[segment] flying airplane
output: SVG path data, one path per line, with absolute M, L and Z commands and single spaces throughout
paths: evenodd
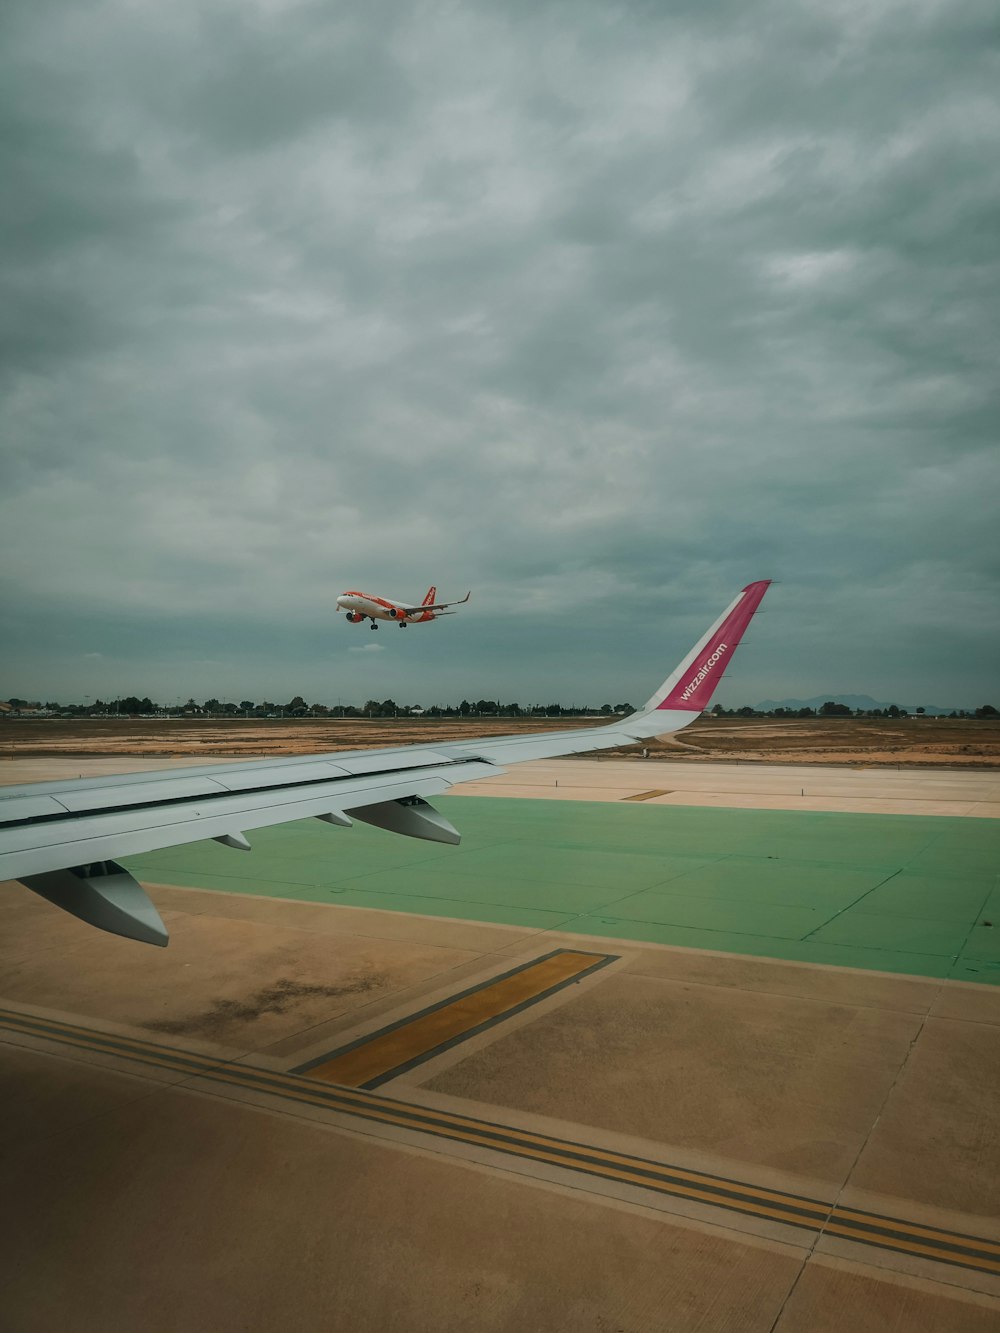
M 463 604 L 469 600 L 471 591 L 463 598 L 451 603 L 435 603 L 436 587 L 431 586 L 419 607 L 408 603 L 387 599 L 357 591 L 347 591 L 337 597 L 337 610 L 345 610 L 349 623 L 358 624 L 370 618 L 372 631 L 378 629 L 378 619 L 393 620 L 403 628 L 409 623 L 422 623 L 433 620 L 442 615 L 457 614 L 448 608 Z
M 235 849 L 251 851 L 246 830 L 312 817 L 347 828 L 356 820 L 399 834 L 458 845 L 461 835 L 427 800 L 458 783 L 498 776 L 507 764 L 607 748 L 678 731 L 695 721 L 707 706 L 771 580 L 748 584 L 639 711 L 591 728 L 352 751 L 25 785 L 0 789 L 0 880 L 13 879 L 80 919 L 106 931 L 151 944 L 166 946 L 169 934 L 143 888 L 116 859 L 209 838 Z

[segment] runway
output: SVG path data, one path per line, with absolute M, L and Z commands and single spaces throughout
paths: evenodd
M 455 796 L 441 801 L 465 835 L 460 849 L 416 843 L 372 829 L 300 824 L 255 835 L 252 856 L 210 844 L 159 854 L 141 873 L 173 936 L 168 950 L 152 950 L 91 930 L 14 884 L 0 892 L 0 1187 L 5 1195 L 3 1319 L 12 1328 L 273 1330 L 291 1327 L 725 1331 L 989 1333 L 1000 1323 L 1000 1231 L 994 1182 L 1000 1177 L 1000 985 L 992 930 L 1000 827 L 987 818 L 730 808 L 626 800 L 670 785 L 641 771 L 606 784 L 616 799 Z M 948 804 L 976 804 L 969 789 Z
M 0 1029 L 14 1037 L 28 1037 L 72 1051 L 104 1055 L 207 1080 L 226 1089 L 239 1088 L 297 1104 L 329 1110 L 334 1116 L 357 1117 L 371 1124 L 395 1127 L 527 1161 L 550 1164 L 562 1171 L 626 1185 L 636 1190 L 686 1200 L 821 1236 L 838 1237 L 891 1254 L 908 1255 L 980 1274 L 1000 1276 L 1000 1242 L 828 1202 L 824 1200 L 761 1187 L 725 1176 L 713 1175 L 476 1118 L 437 1111 L 417 1103 L 365 1095 L 312 1064 L 287 1076 L 255 1070 L 251 1064 L 209 1058 L 194 1052 L 145 1041 L 140 1042 L 71 1023 L 0 1009 Z M 394 1078 L 414 1066 L 406 1064 L 392 1071 Z M 335 1086 L 316 1089 L 315 1079 Z
M 917 771 L 885 766 L 836 766 L 655 760 L 562 759 L 525 763 L 490 781 L 457 785 L 453 794 L 587 801 L 648 800 L 657 805 L 895 814 L 944 815 L 955 817 L 1000 818 L 1000 772 L 987 770 L 931 769 Z
M 153 890 L 175 936 L 170 950 L 155 953 L 86 929 L 27 896 L 3 895 L 2 1159 L 0 1182 L 16 1225 L 4 1239 L 13 1279 L 0 1301 L 15 1328 L 45 1327 L 72 1306 L 75 1328 L 165 1328 L 200 1320 L 220 1329 L 309 1326 L 333 1309 L 347 1327 L 383 1327 L 405 1299 L 409 1328 L 622 1327 L 659 1330 L 667 1308 L 677 1329 L 876 1329 L 887 1299 L 918 1328 L 987 1331 L 1000 1314 L 1000 1227 L 993 1208 L 999 1117 L 991 1078 L 1000 1050 L 1000 992 L 987 988 L 634 944 L 604 948 L 562 934 L 174 888 Z M 327 1081 L 329 1061 L 410 1030 L 376 1090 Z M 460 1014 L 429 1044 L 423 1016 Z M 502 991 L 512 976 L 529 978 L 535 1002 Z M 566 956 L 561 979 L 531 969 Z M 385 1252 L 392 1253 L 393 1290 L 385 1290 Z M 465 1010 L 470 996 L 486 996 L 478 1015 Z M 151 1227 L 156 1235 L 156 1263 L 145 1254 Z

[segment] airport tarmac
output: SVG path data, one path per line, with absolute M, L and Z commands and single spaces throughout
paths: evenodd
M 496 778 L 454 787 L 454 794 L 597 801 L 638 800 L 663 805 L 867 813 L 941 815 L 989 818 L 1000 818 L 1000 772 L 987 770 L 927 769 L 919 770 L 885 767 L 734 763 L 585 759 L 538 760 L 516 766 Z
M 893 815 L 713 808 L 626 799 L 669 784 L 621 787 L 603 762 L 604 801 L 453 798 L 441 804 L 468 836 L 459 850 L 412 842 L 370 829 L 293 825 L 255 835 L 252 857 L 210 844 L 154 854 L 143 875 L 173 937 L 162 952 L 96 932 L 13 884 L 0 892 L 0 1124 L 7 1284 L 0 1290 L 0 1325 L 14 1329 L 349 1329 L 832 1330 L 980 1333 L 1000 1328 L 1000 1088 L 1000 987 L 940 974 L 963 962 L 991 963 L 993 944 L 967 946 L 995 893 L 1000 828 L 988 819 L 948 818 L 992 797 L 923 787 L 870 799 L 949 802 L 947 814 Z M 754 948 L 690 948 L 646 937 L 659 929 L 697 929 L 651 919 L 683 899 L 714 903 L 715 925 L 765 919 L 771 931 L 822 902 L 831 931 L 880 891 L 868 924 L 888 957 L 894 929 L 945 952 L 906 952 L 906 970 L 751 955 Z M 569 927 L 623 898 L 641 903 L 611 931 Z M 504 884 L 511 890 L 507 922 L 482 918 Z M 343 906 L 342 870 L 364 896 Z M 390 887 L 411 880 L 405 903 Z
M 988 819 L 657 805 L 651 801 L 534 801 L 497 795 L 488 800 L 473 796 L 443 796 L 435 802 L 463 835 L 458 848 L 398 837 L 361 825 L 342 831 L 314 821 L 254 831 L 252 856 L 207 841 L 127 859 L 129 869 L 144 881 L 327 904 L 387 910 L 818 963 L 1000 984 L 1000 880 L 1000 822 Z

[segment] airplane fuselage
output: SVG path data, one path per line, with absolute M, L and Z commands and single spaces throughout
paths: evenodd
M 391 599 L 382 598 L 359 591 L 348 591 L 339 595 L 336 601 L 338 609 L 346 612 L 349 620 L 356 624 L 364 620 L 393 620 L 400 624 L 425 622 L 435 619 L 435 615 L 419 606 Z
M 452 608 L 467 603 L 472 593 L 468 591 L 463 598 L 448 602 L 436 601 L 437 588 L 432 585 L 419 605 L 386 598 L 356 590 L 349 590 L 339 595 L 336 600 L 337 609 L 344 611 L 349 622 L 359 624 L 365 620 L 370 621 L 371 629 L 377 629 L 380 620 L 390 620 L 404 628 L 409 624 L 432 621 L 443 615 L 456 614 Z

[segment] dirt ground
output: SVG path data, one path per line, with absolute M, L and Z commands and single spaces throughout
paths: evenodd
M 253 758 L 262 755 L 290 755 L 521 733 L 543 732 L 602 725 L 604 718 L 523 719 L 474 717 L 467 719 L 192 719 L 10 720 L 0 723 L 0 759 L 70 756 L 90 757 L 133 756 L 198 758 L 212 756 Z M 681 738 L 645 742 L 649 757 L 688 761 L 729 760 L 803 764 L 1000 767 L 1000 720 L 907 717 L 898 719 L 703 719 L 685 730 Z M 605 757 L 641 759 L 643 745 L 602 752 Z
M 885 718 L 774 719 L 764 718 L 701 720 L 685 731 L 678 741 L 663 746 L 676 759 L 681 745 L 697 746 L 703 758 L 751 760 L 770 762 L 841 764 L 892 764 L 976 767 L 1000 765 L 1000 720 L 913 717 L 895 719 Z

